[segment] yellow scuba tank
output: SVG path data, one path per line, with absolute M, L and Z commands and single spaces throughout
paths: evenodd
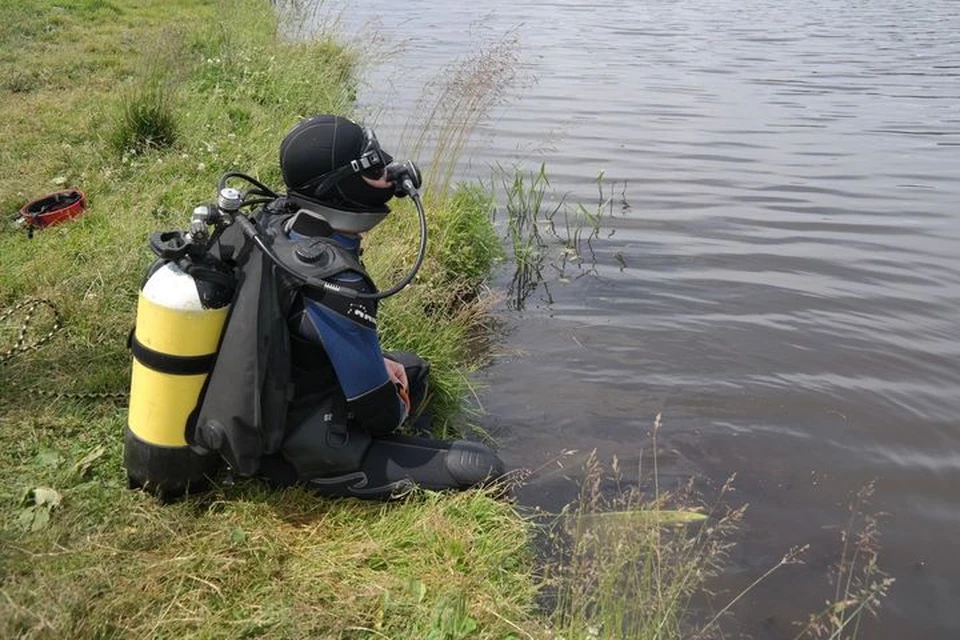
M 197 247 L 193 259 L 188 255 L 189 237 L 177 232 L 151 235 L 151 246 L 162 259 L 151 267 L 139 294 L 135 329 L 129 340 L 133 358 L 128 421 L 124 436 L 124 462 L 130 488 L 144 488 L 164 498 L 176 497 L 190 491 L 202 490 L 221 462 L 219 456 L 190 445 L 187 440 L 189 418 L 199 402 L 209 373 L 213 366 L 233 294 L 233 275 Z

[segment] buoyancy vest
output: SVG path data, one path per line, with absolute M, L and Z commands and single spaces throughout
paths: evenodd
M 234 267 L 239 282 L 219 347 L 215 363 L 188 429 L 188 442 L 218 452 L 237 474 L 247 476 L 256 474 L 262 457 L 280 452 L 286 439 L 303 440 L 302 430 L 287 424 L 294 392 L 292 341 L 299 339 L 290 332 L 288 319 L 295 305 L 304 299 L 323 308 L 324 312 L 375 331 L 377 305 L 375 300 L 351 298 L 305 286 L 281 271 L 261 251 L 245 238 L 235 224 L 221 236 L 216 249 L 219 258 Z M 344 273 L 358 274 L 360 279 L 357 285 L 370 292 L 376 291 L 374 283 L 356 257 L 328 238 L 319 237 L 292 239 L 283 229 L 293 212 L 287 202 L 282 197 L 264 207 L 256 217 L 265 237 L 280 260 L 308 278 L 333 279 Z M 330 461 L 305 459 L 302 454 L 295 463 L 305 473 L 314 473 Z M 327 403 L 343 404 L 339 398 L 326 393 Z M 324 359 L 317 357 L 318 367 L 325 367 Z M 303 420 L 303 412 L 293 420 Z

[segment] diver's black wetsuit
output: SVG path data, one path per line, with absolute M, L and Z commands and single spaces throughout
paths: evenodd
M 488 447 L 464 440 L 451 442 L 421 437 L 392 435 L 407 417 L 407 407 L 385 369 L 384 356 L 404 365 L 409 386 L 410 416 L 421 416 L 416 426 L 422 430 L 429 364 L 410 352 L 382 353 L 376 330 L 377 300 L 353 298 L 298 285 L 257 261 L 255 253 L 240 258 L 241 284 L 197 423 L 196 444 L 218 450 L 240 475 L 259 475 L 279 485 L 301 483 L 325 495 L 388 498 L 415 484 L 428 489 L 465 488 L 502 474 L 502 462 Z M 376 289 L 359 260 L 359 238 L 334 233 L 326 222 L 304 211 L 284 216 L 282 201 L 260 219 L 274 238 L 274 250 L 295 268 L 315 271 L 330 282 L 365 293 Z M 232 380 L 245 381 L 256 389 L 252 406 Z M 238 358 L 230 353 L 239 348 L 251 354 Z
M 363 465 L 365 458 L 377 459 L 384 441 L 395 445 L 405 441 L 402 437 L 379 442 L 376 437 L 388 436 L 400 427 L 407 418 L 407 409 L 384 365 L 384 357 L 403 364 L 409 385 L 410 414 L 419 418 L 418 428 L 425 431 L 430 427 L 424 405 L 430 364 L 410 352 L 382 353 L 376 329 L 377 302 L 347 302 L 302 290 L 294 303 L 289 319 L 294 393 L 287 416 L 288 432 L 280 453 L 261 460 L 263 475 L 284 485 L 306 480 L 327 493 L 338 493 L 339 484 L 356 485 L 361 468 L 366 477 L 363 489 L 392 491 L 403 487 L 404 480 L 389 476 L 383 464 Z M 287 236 L 294 240 L 307 241 L 325 237 L 360 263 L 360 238 L 336 233 L 322 220 L 301 211 L 284 226 Z M 366 273 L 346 271 L 331 279 L 334 283 L 366 294 L 373 291 Z

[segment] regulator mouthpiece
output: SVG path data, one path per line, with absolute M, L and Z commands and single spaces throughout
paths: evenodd
M 393 162 L 386 166 L 386 178 L 391 181 L 396 185 L 396 196 L 401 197 L 406 195 L 415 196 L 422 184 L 422 175 L 417 165 L 412 160 L 408 160 L 401 162 Z

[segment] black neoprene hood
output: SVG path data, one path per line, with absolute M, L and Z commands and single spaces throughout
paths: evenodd
M 362 127 L 349 119 L 334 115 L 315 115 L 301 121 L 291 129 L 280 145 L 279 161 L 284 182 L 293 196 L 337 209 L 360 212 L 389 212 L 385 204 L 394 195 L 394 189 L 373 187 L 365 181 L 360 173 L 352 173 L 322 193 L 316 193 L 309 183 L 316 184 L 317 179 L 356 160 L 362 154 L 367 143 L 367 137 Z M 387 163 L 391 160 L 390 156 L 384 153 Z

